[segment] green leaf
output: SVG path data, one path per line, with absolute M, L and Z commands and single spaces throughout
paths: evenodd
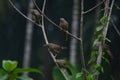
M 76 74 L 76 78 L 80 78 L 82 80 L 83 76 L 83 72 L 78 73 Z
M 8 75 L 8 79 L 11 80 L 17 80 L 15 79 L 19 76 L 17 74 L 13 73 L 12 73 Z
M 56 80 L 65 80 L 65 79 L 58 68 L 56 67 L 54 67 L 53 72 L 53 79 Z
M 72 73 L 72 75 L 68 75 L 69 80 L 82 80 L 80 78 L 76 78 L 76 74 L 80 72 L 76 69 L 78 68 L 76 68 L 68 61 L 67 60 L 67 64 L 69 68 Z
M 106 41 L 111 42 L 111 40 L 107 38 L 105 38 Z
M 103 23 L 107 21 L 107 17 L 105 16 L 103 16 L 100 20 L 101 23 Z
M 31 68 L 18 68 L 16 69 L 15 69 L 14 73 L 19 74 L 17 73 L 29 72 L 33 72 L 41 74 L 43 74 L 40 70 Z
M 7 71 L 7 72 L 11 72 L 12 71 L 17 67 L 18 63 L 17 61 L 5 60 L 3 60 L 2 65 L 3 69 Z
M 67 76 L 68 80 L 81 80 L 79 79 L 80 78 L 76 79 L 76 75 L 78 72 L 78 71 L 70 62 L 66 60 L 68 68 L 69 68 L 72 73 L 72 75 L 69 74 L 66 70 L 67 69 L 62 69 L 62 70 L 65 74 Z M 60 70 L 56 67 L 54 67 L 53 74 L 53 76 L 54 80 L 65 80 L 64 76 L 61 74 Z
M 104 71 L 103 67 L 101 65 L 97 64 L 93 66 L 95 67 L 94 68 L 97 70 L 102 72 L 103 73 Z
M 0 80 L 6 80 L 8 76 L 8 74 L 2 69 L 0 69 Z
M 90 74 L 87 76 L 87 80 L 94 80 L 94 78 L 92 74 Z
M 102 30 L 103 28 L 103 26 L 101 25 L 97 27 L 96 30 L 97 32 Z
M 8 76 L 8 74 L 3 74 L 1 75 L 0 73 L 0 80 L 6 80 Z
M 96 70 L 93 74 L 95 76 L 99 75 L 100 73 L 100 72 Z
M 107 58 L 103 57 L 102 57 L 106 63 L 110 64 L 110 62 Z
M 23 80 L 35 80 L 29 77 L 20 76 L 19 78 L 18 76 L 18 79 Z
M 99 40 L 97 39 L 95 39 L 93 43 L 93 47 L 96 45 Z
M 104 40 L 102 39 L 104 38 L 102 34 L 99 34 L 97 38 L 100 40 Z
M 78 69 L 76 68 L 68 61 L 67 60 L 67 64 L 72 73 L 72 74 L 76 74 L 80 71 L 76 70 Z
M 0 69 L 0 76 L 2 74 L 6 74 L 6 72 L 2 69 Z

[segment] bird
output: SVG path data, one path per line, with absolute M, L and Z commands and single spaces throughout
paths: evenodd
M 66 60 L 62 59 L 56 59 L 56 62 L 60 68 L 66 69 L 69 74 L 72 75 L 72 73 L 67 64 Z
M 33 9 L 31 10 L 32 18 L 35 22 L 39 24 L 42 16 L 41 15 L 37 9 Z
M 57 44 L 51 43 L 47 43 L 49 44 L 45 44 L 44 46 L 49 48 L 52 53 L 56 56 L 60 51 L 61 50 L 67 49 L 65 48 L 67 47 L 63 47 Z
M 111 58 L 113 59 L 114 58 L 112 52 L 111 52 L 109 47 L 106 43 L 103 47 L 103 51 L 105 51 L 110 57 Z
M 67 21 L 63 18 L 60 18 L 60 20 L 59 27 L 64 31 L 68 31 L 68 25 L 69 25 Z M 64 32 L 65 38 L 65 40 L 68 40 L 68 36 L 66 32 Z

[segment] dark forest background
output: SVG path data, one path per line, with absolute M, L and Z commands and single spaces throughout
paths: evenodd
M 26 19 L 23 17 L 11 7 L 8 1 L 9 0 L 0 0 L 0 63 L 1 61 L 5 59 L 16 60 L 19 62 L 19 67 L 22 67 L 22 65 L 24 50 L 26 23 Z M 46 80 L 52 80 L 52 71 L 54 64 L 47 50 L 43 45 L 45 44 L 41 29 L 36 26 L 34 26 L 33 29 L 32 40 L 31 59 L 30 63 L 31 67 L 40 69 L 44 71 L 46 78 Z M 114 58 L 112 60 L 108 55 L 107 57 L 110 61 L 110 65 L 103 63 L 103 65 L 105 66 L 106 74 L 105 72 L 102 76 L 106 79 L 103 80 L 108 80 L 110 79 L 106 76 L 109 74 L 110 75 L 114 75 L 116 78 L 116 80 L 120 80 L 120 70 L 119 72 L 120 64 L 120 36 L 118 35 L 112 25 L 109 28 L 107 37 L 111 40 L 111 43 L 108 43 L 109 46 Z M 56 23 L 59 24 L 59 19 L 60 17 L 64 17 L 70 24 L 70 26 L 71 26 L 72 16 L 72 12 L 73 0 L 47 0 L 46 6 L 45 13 L 48 17 Z M 95 10 L 94 10 L 89 13 L 85 15 L 84 32 L 84 44 L 86 56 L 89 57 L 90 49 L 92 38 L 95 21 Z M 67 45 L 68 48 L 66 52 L 65 50 L 62 55 L 58 55 L 58 57 L 69 58 L 69 49 L 70 37 L 69 39 L 66 43 L 66 40 L 65 42 L 62 36 L 62 32 L 48 22 L 46 20 L 46 30 L 48 38 L 50 42 L 54 42 L 60 44 Z M 114 20 L 116 25 L 120 32 L 120 26 L 119 28 L 120 22 L 120 8 L 118 7 L 119 5 L 120 7 L 120 0 L 116 0 L 115 3 L 112 14 L 112 16 Z M 29 0 L 13 0 L 18 9 L 22 11 L 25 14 L 27 14 L 28 10 L 28 6 Z M 95 6 L 95 4 L 97 0 L 85 0 L 85 10 L 87 10 Z M 43 0 L 36 0 L 37 3 L 40 8 L 42 8 Z M 39 75 L 35 75 L 35 74 L 31 76 L 33 76 L 37 79 L 36 80 L 39 78 Z M 69 29 L 70 33 L 71 31 L 71 27 Z M 0 64 L 0 68 L 1 66 L 1 62 Z M 116 5 L 118 6 L 116 7 L 115 5 Z

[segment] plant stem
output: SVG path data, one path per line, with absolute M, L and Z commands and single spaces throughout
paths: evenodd
M 84 56 L 83 43 L 83 26 L 84 14 L 83 15 L 84 9 L 84 0 L 81 0 L 81 12 L 80 25 L 80 35 L 81 39 L 80 44 L 80 55 L 82 66 L 82 70 L 85 69 L 86 71 L 86 68 Z M 84 73 L 84 80 L 86 80 L 86 76 L 87 76 L 85 71 L 83 71 Z

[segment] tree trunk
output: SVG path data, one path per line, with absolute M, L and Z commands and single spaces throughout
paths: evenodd
M 78 21 L 79 17 L 79 0 L 73 0 L 73 8 L 72 21 L 73 19 L 72 23 L 72 27 L 71 31 L 72 29 L 72 34 L 76 36 L 78 35 L 78 28 L 79 24 L 78 26 L 79 22 L 79 19 Z M 70 61 L 75 67 L 76 65 L 76 57 L 77 51 L 76 53 L 77 49 L 77 40 L 74 38 L 72 38 L 70 44 Z
M 32 42 L 31 44 L 32 36 L 33 23 L 32 23 L 28 20 L 27 19 L 26 29 L 25 42 L 24 50 L 23 63 L 23 68 L 28 68 L 30 65 L 30 59 L 31 57 L 30 58 L 31 54 L 31 46 Z M 31 1 L 33 0 L 30 0 L 28 10 L 28 14 L 26 15 L 30 18 L 32 18 L 32 16 L 30 12 L 30 8 L 31 10 L 34 6 L 33 2 Z M 28 73 L 24 73 L 23 76 L 28 76 Z

